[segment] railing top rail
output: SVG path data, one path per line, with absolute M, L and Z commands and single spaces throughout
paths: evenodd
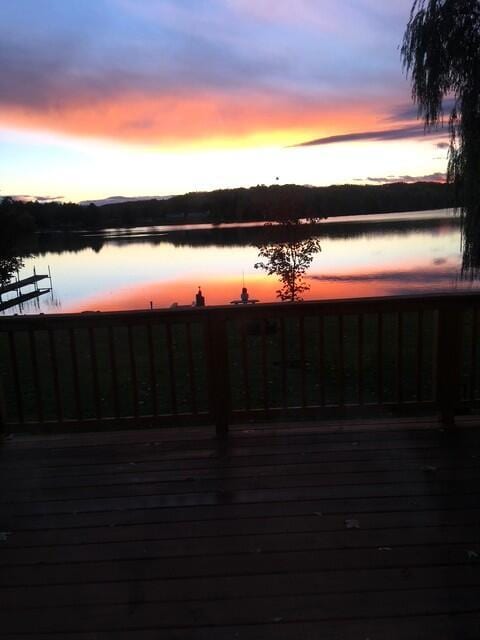
M 260 303 L 253 305 L 231 305 L 184 308 L 170 308 L 147 310 L 99 311 L 72 313 L 3 316 L 0 320 L 0 331 L 8 331 L 18 328 L 28 329 L 49 326 L 75 327 L 102 326 L 154 323 L 159 320 L 169 322 L 206 320 L 209 316 L 236 317 L 243 315 L 250 317 L 270 315 L 274 310 L 275 314 L 299 315 L 313 314 L 369 313 L 420 309 L 459 308 L 480 304 L 480 292 L 450 292 L 441 294 L 420 294 L 404 296 L 394 296 L 319 300 L 299 302 L 282 302 Z

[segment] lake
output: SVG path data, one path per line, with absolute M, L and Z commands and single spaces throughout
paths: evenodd
M 282 229 L 256 224 L 239 225 L 212 225 L 115 229 L 86 233 L 58 234 L 39 234 L 30 248 L 19 277 L 51 271 L 53 292 L 2 313 L 42 313 L 132 309 L 168 307 L 174 304 L 190 306 L 200 285 L 208 305 L 226 304 L 239 297 L 244 282 L 251 297 L 264 302 L 275 301 L 279 283 L 277 277 L 254 267 L 259 260 L 259 245 L 282 240 Z M 314 257 L 305 279 L 310 288 L 303 296 L 305 300 L 409 294 L 479 288 L 479 284 L 460 281 L 461 247 L 459 220 L 450 210 L 329 218 L 307 232 L 320 240 L 321 250 Z M 46 280 L 39 286 L 50 286 Z

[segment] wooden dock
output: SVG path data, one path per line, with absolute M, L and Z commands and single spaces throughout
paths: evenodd
M 48 287 L 43 289 L 38 289 L 18 296 L 12 299 L 5 301 L 0 302 L 0 312 L 8 309 L 22 304 L 30 300 L 38 298 L 43 295 L 51 291 Z
M 480 623 L 480 422 L 472 419 L 449 431 L 425 420 L 236 428 L 222 441 L 205 429 L 148 430 L 52 436 L 8 436 L 0 448 L 0 616 L 3 640 L 34 639 L 91 640 L 97 639 L 254 640 L 366 640 L 478 640 Z
M 34 274 L 34 275 L 8 284 L 0 287 L 0 296 L 6 293 L 18 290 L 24 287 L 34 285 L 43 280 L 50 277 L 47 275 Z
M 38 298 L 46 293 L 50 292 L 52 288 L 39 288 L 37 283 L 45 279 L 51 279 L 50 275 L 42 274 L 36 274 L 35 270 L 32 276 L 26 278 L 20 279 L 0 287 L 0 311 L 3 311 L 13 307 L 20 306 L 27 301 Z M 17 296 L 7 300 L 2 300 L 2 295 L 13 292 L 13 291 L 17 291 Z M 34 285 L 34 290 L 26 293 L 22 293 L 21 288 Z

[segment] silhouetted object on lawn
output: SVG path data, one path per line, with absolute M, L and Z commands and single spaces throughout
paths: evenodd
M 231 304 L 254 304 L 260 301 L 257 299 L 250 299 L 248 291 L 246 287 L 242 287 L 242 291 L 240 297 L 240 299 L 231 301 Z
M 479 275 L 480 269 L 480 2 L 476 0 L 415 0 L 404 36 L 401 52 L 404 66 L 412 79 L 412 96 L 427 127 L 438 126 L 442 121 L 446 98 L 448 102 L 450 142 L 447 177 L 448 181 L 454 184 L 458 202 L 461 208 L 463 261 L 462 274 L 472 278 Z
M 195 297 L 195 306 L 198 307 L 204 307 L 205 305 L 205 299 L 202 293 L 200 286 L 199 285 L 198 291 Z
M 259 257 L 264 258 L 266 262 L 258 262 L 254 266 L 266 271 L 268 275 L 275 275 L 279 278 L 282 285 L 277 292 L 277 297 L 284 301 L 299 301 L 303 300 L 302 294 L 310 289 L 310 285 L 305 282 L 304 277 L 306 272 L 310 266 L 315 254 L 321 251 L 320 242 L 316 237 L 304 237 L 305 224 L 301 223 L 297 218 L 280 222 L 287 239 L 281 242 L 269 244 L 263 244 L 259 246 Z M 270 222 L 264 226 L 273 226 Z

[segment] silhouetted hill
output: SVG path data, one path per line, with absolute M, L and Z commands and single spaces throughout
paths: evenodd
M 106 198 L 95 200 L 87 200 L 79 202 L 80 205 L 88 205 L 93 204 L 98 206 L 102 206 L 110 204 L 120 204 L 128 202 L 142 201 L 149 200 L 162 200 L 168 198 L 172 196 L 130 196 L 132 197 L 124 196 L 111 196 Z

